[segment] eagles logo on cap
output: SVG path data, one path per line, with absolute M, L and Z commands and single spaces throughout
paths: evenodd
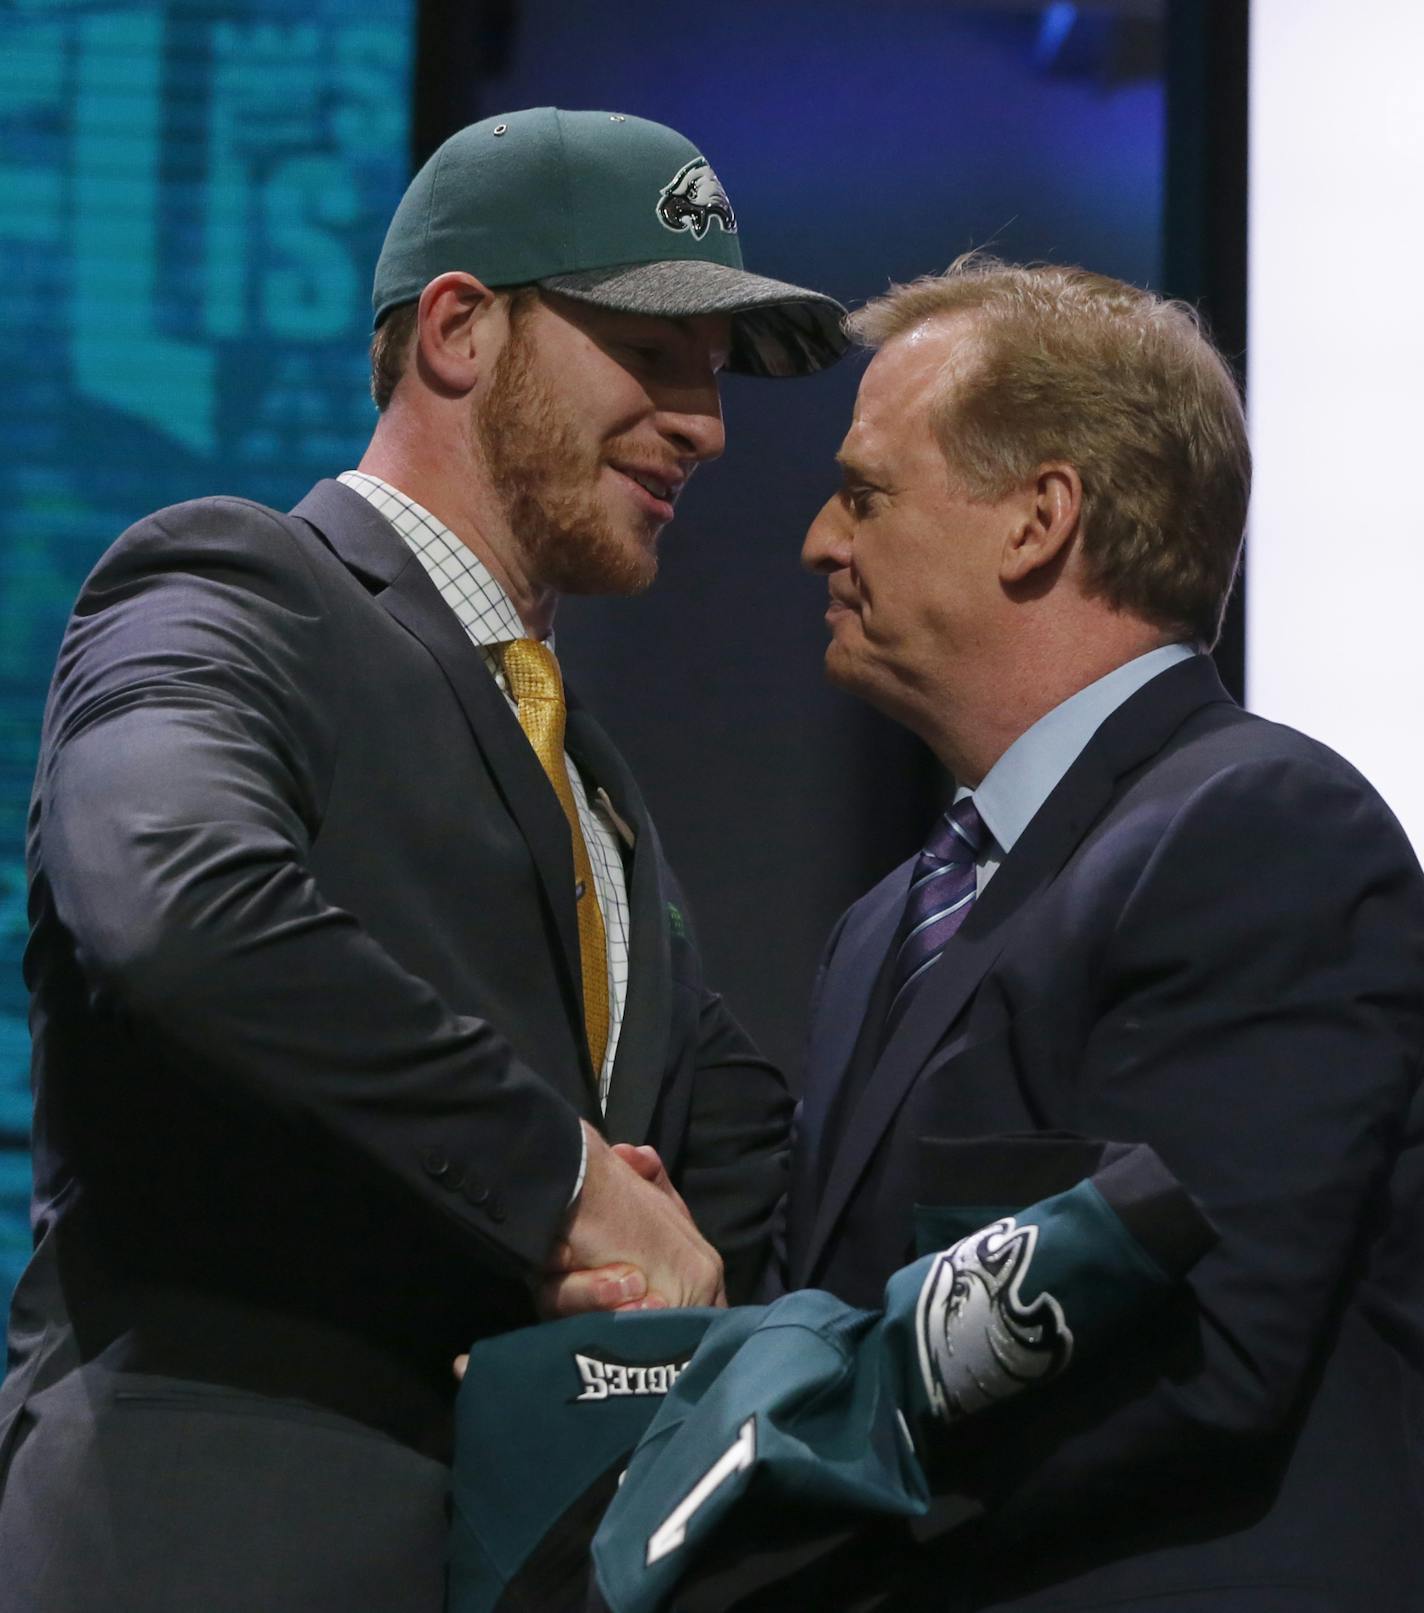
M 737 232 L 736 218 L 726 191 L 705 158 L 700 156 L 684 165 L 670 183 L 661 191 L 657 208 L 657 218 L 667 228 L 674 231 L 691 230 L 694 239 L 701 240 L 707 233 L 714 218 L 726 233 L 732 234 Z

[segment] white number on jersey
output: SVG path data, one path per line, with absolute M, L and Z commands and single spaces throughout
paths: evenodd
M 736 1439 L 676 1506 L 648 1540 L 646 1562 L 649 1567 L 684 1544 L 689 1521 L 724 1482 L 738 1472 L 752 1467 L 756 1454 L 755 1417 L 750 1417 L 741 1425 Z

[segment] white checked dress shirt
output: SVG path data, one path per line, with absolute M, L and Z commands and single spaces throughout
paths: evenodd
M 478 557 L 442 523 L 411 498 L 380 479 L 358 471 L 346 471 L 338 479 L 364 497 L 389 522 L 411 548 L 481 655 L 492 676 L 516 712 L 499 665 L 496 646 L 527 635 L 511 600 Z M 578 768 L 566 754 L 565 759 L 579 819 L 588 851 L 606 934 L 609 1013 L 608 1039 L 599 1079 L 599 1104 L 605 1108 L 626 1002 L 628 980 L 629 916 L 626 879 L 616 830 L 589 796 Z

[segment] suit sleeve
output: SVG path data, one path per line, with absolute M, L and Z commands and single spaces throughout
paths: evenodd
M 91 990 L 108 998 L 174 1066 L 239 1098 L 321 1128 L 469 1235 L 473 1257 L 517 1272 L 539 1264 L 558 1230 L 579 1163 L 580 1131 L 574 1112 L 519 1061 L 489 1023 L 456 1014 L 380 947 L 351 914 L 324 900 L 307 867 L 341 737 L 341 673 L 312 571 L 279 519 L 239 501 L 211 501 L 149 518 L 110 551 L 82 592 L 61 652 L 48 717 L 48 745 L 37 794 L 44 880 Z M 442 1165 L 475 1173 L 497 1191 L 480 1206 L 438 1185 Z
M 804 1096 L 794 1100 L 790 1124 L 789 1161 L 784 1188 L 774 1209 L 771 1225 L 770 1256 L 759 1283 L 749 1298 L 757 1302 L 772 1302 L 791 1290 L 789 1237 L 792 1164 L 801 1158 L 800 1150 L 804 1147 Z M 853 908 L 847 908 L 837 919 L 822 950 L 809 1001 L 807 1025 L 818 1023 L 827 973 Z
M 704 985 L 700 953 L 686 898 L 665 863 L 662 869 L 679 918 L 673 938 L 675 991 L 692 994 L 689 1097 L 678 1156 L 670 1162 L 671 1174 L 698 1227 L 723 1258 L 727 1295 L 733 1306 L 754 1300 L 771 1257 L 774 1220 L 785 1191 L 792 1105 L 782 1073 L 763 1057 L 721 997 Z
M 1287 1431 L 1328 1345 L 1339 1306 L 1361 1276 L 1361 1252 L 1387 1201 L 1387 1183 L 1418 1088 L 1424 1035 L 1424 912 L 1419 869 L 1398 825 L 1368 786 L 1342 764 L 1263 760 L 1222 772 L 1184 801 L 1124 898 L 1099 964 L 1101 995 L 1080 1068 L 1075 1130 L 1151 1144 L 1216 1226 L 1221 1240 L 1190 1278 L 1194 1303 L 1151 1368 L 1065 1389 L 1014 1436 L 1005 1430 L 980 1453 L 991 1532 L 1019 1539 L 1117 1513 L 1124 1495 L 1181 1498 L 1253 1463 Z

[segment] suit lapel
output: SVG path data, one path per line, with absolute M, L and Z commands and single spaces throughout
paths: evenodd
M 291 513 L 313 524 L 342 561 L 372 585 L 376 601 L 426 648 L 441 668 L 459 702 L 503 800 L 525 838 L 544 892 L 547 915 L 562 965 L 561 980 L 571 1019 L 582 1028 L 582 990 L 574 900 L 574 871 L 567 822 L 542 767 L 483 660 L 413 552 L 389 524 L 361 495 L 335 480 L 320 482 Z M 585 1049 L 585 1082 L 592 1078 Z
M 647 1137 L 665 1069 L 671 1007 L 671 962 L 667 915 L 668 897 L 661 878 L 662 859 L 656 833 L 628 768 L 602 729 L 571 694 L 567 735 L 568 751 L 583 773 L 604 789 L 616 814 L 629 825 L 635 837 L 627 863 L 630 923 L 628 989 L 604 1120 L 609 1137 L 634 1142 Z
M 1217 700 L 1229 700 L 1209 657 L 1202 655 L 1168 668 L 1110 715 L 1038 811 L 961 928 L 925 976 L 882 1053 L 848 1123 L 840 1131 L 840 1146 L 829 1171 L 805 1257 L 805 1270 L 812 1270 L 881 1140 L 916 1081 L 927 1058 L 970 1001 L 978 985 L 1032 908 L 1035 898 L 1053 880 L 1110 803 L 1122 776 L 1155 755 L 1191 712 Z M 883 915 L 875 916 L 875 932 L 857 952 L 867 995 L 898 921 L 897 909 L 887 933 Z M 833 1064 L 839 1080 L 855 1033 Z M 818 1087 L 828 1095 L 835 1083 L 822 1082 L 821 1066 L 813 1062 Z
M 831 958 L 819 991 L 819 1010 L 811 1029 L 807 1052 L 807 1068 L 817 1072 L 816 1081 L 804 1094 L 797 1153 L 813 1160 L 819 1157 L 832 1102 L 845 1077 L 862 1030 L 879 972 L 892 943 L 905 902 L 914 859 L 909 859 L 881 881 L 864 899 Z

